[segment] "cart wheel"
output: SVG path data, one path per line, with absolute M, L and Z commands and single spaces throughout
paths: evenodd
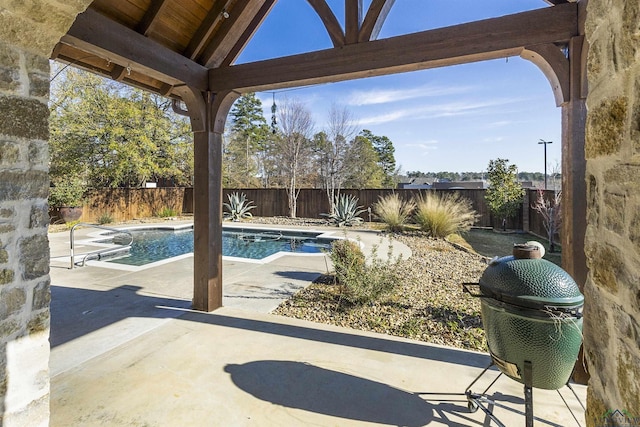
M 478 405 L 475 401 L 471 400 L 468 400 L 468 409 L 470 412 L 471 413 L 475 413 L 478 409 Z

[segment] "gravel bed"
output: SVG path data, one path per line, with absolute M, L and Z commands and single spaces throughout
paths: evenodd
M 339 287 L 334 284 L 332 278 L 324 276 L 280 305 L 273 313 L 280 315 L 357 329 L 372 331 L 444 345 L 468 349 L 486 351 L 486 344 L 481 322 L 479 300 L 462 292 L 462 282 L 477 282 L 487 266 L 484 258 L 476 254 L 461 250 L 447 241 L 431 239 L 418 232 L 399 233 L 391 236 L 410 247 L 413 253 L 412 258 L 401 260 L 397 267 L 401 279 L 393 291 L 370 303 L 359 305 L 350 305 L 340 298 Z M 250 222 L 267 224 L 324 226 L 326 222 L 321 219 L 255 218 Z M 371 229 L 365 223 L 364 228 Z

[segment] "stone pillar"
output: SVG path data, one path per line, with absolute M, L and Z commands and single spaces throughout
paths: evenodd
M 38 2 L 0 2 L 0 425 L 5 427 L 18 426 L 46 426 L 49 420 L 49 266 L 47 197 L 49 184 L 48 169 L 48 132 L 49 54 L 76 17 L 91 1 L 85 0 L 64 3 L 51 0 Z
M 613 425 L 640 425 L 640 2 L 633 0 L 590 0 L 587 7 L 586 37 L 590 45 L 588 63 L 589 94 L 587 100 L 586 144 L 587 228 L 585 243 L 589 273 L 585 287 L 585 311 L 584 346 L 590 375 L 586 418 L 588 426 Z M 621 419 L 629 415 L 638 418 L 630 420 Z M 612 416 L 610 411 L 621 411 Z
M 47 202 L 49 180 L 47 170 L 48 109 L 47 105 L 48 95 L 49 65 L 47 59 L 6 44 L 0 44 L 0 287 L 0 389 L 4 425 L 45 425 L 48 419 L 49 291 L 48 267 L 49 255 L 46 231 L 48 223 Z

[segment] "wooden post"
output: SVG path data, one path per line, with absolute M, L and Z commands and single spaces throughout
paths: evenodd
M 187 107 L 194 135 L 194 284 L 193 309 L 207 312 L 212 311 L 222 306 L 222 136 L 227 115 L 238 94 L 229 92 L 218 94 L 202 92 L 192 88 L 184 87 L 180 89 L 180 94 Z
M 584 249 L 584 242 L 586 230 L 586 168 L 585 145 L 586 107 L 586 91 L 583 87 L 583 64 L 582 60 L 584 37 L 580 36 L 571 39 L 569 46 L 570 66 L 570 99 L 562 108 L 562 209 L 563 213 L 562 252 L 562 266 L 571 275 L 582 291 L 586 281 L 587 275 L 586 257 Z
M 562 247 L 562 266 L 573 278 L 583 293 L 588 273 L 585 250 L 586 218 L 586 168 L 585 145 L 586 113 L 586 100 L 587 90 L 584 77 L 586 72 L 585 61 L 586 52 L 584 47 L 585 41 L 584 36 L 578 36 L 571 39 L 569 46 L 570 74 L 570 99 L 562 108 L 562 212 L 563 220 L 561 237 Z M 587 384 L 589 377 L 583 361 L 583 348 L 581 348 L 578 357 L 573 376 L 574 381 L 581 384 Z

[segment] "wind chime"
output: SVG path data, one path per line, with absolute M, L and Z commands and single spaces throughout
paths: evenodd
M 272 115 L 271 119 L 271 123 L 272 133 L 276 135 L 277 129 L 277 117 L 276 119 L 277 106 L 275 100 L 275 92 L 272 93 L 273 99 L 273 103 L 271 109 Z

